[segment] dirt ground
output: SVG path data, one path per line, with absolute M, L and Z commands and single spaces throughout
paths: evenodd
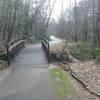
M 89 92 L 83 85 L 84 84 L 82 84 L 76 79 L 72 76 L 69 70 L 65 70 L 63 67 L 64 70 L 67 74 L 70 82 L 73 86 L 75 89 L 75 90 L 79 95 L 81 99 L 79 100 L 100 100 L 100 97 L 96 96 L 96 95 Z M 62 68 L 62 64 L 56 63 L 55 62 L 56 65 Z M 66 64 L 66 69 L 68 69 L 68 67 Z
M 74 87 L 75 89 L 79 94 L 81 98 L 81 100 L 100 100 L 100 98 L 92 94 L 88 91 L 75 79 L 69 74 L 69 78 L 71 83 Z
M 81 96 L 82 100 L 100 100 L 100 65 L 96 65 L 94 61 L 90 61 L 86 62 L 72 63 L 69 63 L 70 68 L 72 71 L 71 73 L 75 73 L 74 74 L 75 77 L 74 77 L 70 74 L 69 75 L 70 80 L 74 86 L 77 91 L 78 91 Z M 77 77 L 81 82 L 80 82 L 74 78 Z M 68 67 L 69 66 L 65 65 L 66 69 L 68 69 Z M 85 88 L 83 85 L 83 84 L 86 86 Z M 61 66 L 63 66 L 62 64 Z
M 96 65 L 94 61 L 90 61 L 92 62 L 87 62 L 73 63 L 71 64 L 70 62 L 70 67 L 77 77 L 86 85 L 89 90 L 96 94 L 100 96 L 100 65 Z

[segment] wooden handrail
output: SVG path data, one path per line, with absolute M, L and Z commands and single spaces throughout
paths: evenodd
M 46 51 L 45 52 L 48 58 L 48 63 L 49 61 L 49 40 L 44 36 L 42 36 L 42 42 L 41 40 L 42 44 L 42 48 Z
M 14 40 L 10 42 L 6 45 L 6 49 L 0 53 L 0 57 L 2 60 L 6 60 L 8 63 L 9 66 L 11 60 L 12 60 L 14 56 L 16 56 L 17 53 L 25 47 L 25 40 L 17 39 L 18 40 Z
M 8 48 L 9 47 L 13 45 L 22 39 L 16 39 L 14 40 L 10 41 L 12 42 L 7 43 Z
M 9 48 L 8 50 L 10 51 L 16 46 L 23 42 L 25 42 L 25 40 L 21 40 L 15 43 L 15 44 L 10 47 Z

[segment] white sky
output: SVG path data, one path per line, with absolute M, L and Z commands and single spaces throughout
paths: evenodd
M 56 1 L 53 13 L 52 14 L 52 18 L 56 19 L 61 15 L 62 7 L 62 0 L 56 0 Z M 71 4 L 73 7 L 75 0 L 68 0 L 63 0 L 63 10 L 66 11 L 64 10 L 70 6 L 70 1 L 71 1 Z M 51 0 L 52 3 L 54 0 Z M 80 0 L 76 0 L 78 2 Z

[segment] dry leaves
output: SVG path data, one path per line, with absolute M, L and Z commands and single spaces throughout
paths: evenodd
M 78 77 L 87 85 L 89 89 L 99 95 L 100 95 L 100 66 L 95 64 L 95 62 L 93 61 L 89 62 L 85 62 L 75 63 L 70 63 L 70 66 L 73 72 L 75 72 Z

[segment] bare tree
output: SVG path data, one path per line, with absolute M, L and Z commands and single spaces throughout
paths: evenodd
M 97 35 L 98 39 L 98 46 L 100 49 L 100 0 L 98 0 L 98 14 L 97 12 L 98 20 L 98 31 Z
M 43 31 L 46 30 L 46 26 L 45 26 L 49 21 L 50 16 L 49 19 L 47 14 L 48 0 L 0 0 L 0 39 L 1 41 L 5 41 L 6 43 L 10 41 L 15 38 L 30 38 L 32 35 L 39 36 L 38 32 L 39 33 Z M 51 17 L 51 12 L 50 15 Z M 48 22 L 47 20 L 48 19 Z

